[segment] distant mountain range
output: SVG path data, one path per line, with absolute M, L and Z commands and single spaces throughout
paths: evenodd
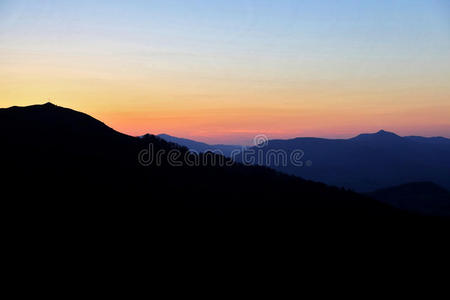
M 353 172 L 361 175 L 349 175 L 350 171 L 346 170 L 338 178 L 330 179 L 325 176 L 331 172 L 324 172 L 313 179 L 324 181 L 330 184 L 343 184 L 344 180 L 348 180 L 345 186 L 349 188 L 370 190 L 385 183 L 385 187 L 366 194 L 373 198 L 404 210 L 435 215 L 450 215 L 450 192 L 437 184 L 430 182 L 415 182 L 392 186 L 401 182 L 407 182 L 411 179 L 423 178 L 433 178 L 438 182 L 445 184 L 449 179 L 445 174 L 448 167 L 446 158 L 450 155 L 447 151 L 450 144 L 450 140 L 442 137 L 426 137 L 414 136 L 400 137 L 393 133 L 382 130 L 374 134 L 361 134 L 354 138 L 346 140 L 333 140 L 310 138 L 300 138 L 284 141 L 280 140 L 270 141 L 268 148 L 277 150 L 282 149 L 290 153 L 293 149 L 292 144 L 315 148 L 316 157 L 320 156 L 319 165 L 323 160 L 330 162 L 329 156 L 335 156 L 334 150 L 338 149 L 342 158 L 357 168 Z M 227 154 L 234 150 L 239 150 L 239 146 L 210 145 L 186 139 L 176 138 L 166 135 L 159 135 L 162 139 L 182 145 L 200 152 L 213 149 L 230 150 Z M 369 159 L 375 163 L 379 163 L 376 167 L 372 165 L 369 170 L 355 166 L 355 161 L 365 153 L 369 155 L 374 155 L 374 149 L 377 155 Z M 422 162 L 409 153 L 402 155 L 396 152 L 406 150 L 418 154 L 432 156 L 431 162 Z M 308 166 L 304 165 L 291 173 L 308 178 L 308 168 L 313 168 L 314 163 Z M 267 162 L 269 166 L 285 172 L 290 167 L 276 166 Z M 381 172 L 370 174 L 372 169 L 385 168 L 388 174 Z M 378 154 L 383 156 L 390 165 L 377 159 Z M 412 174 L 405 175 L 402 168 L 413 170 Z M 366 187 L 364 180 L 374 183 L 383 182 Z M 305 155 L 305 162 L 313 156 Z M 336 148 L 332 145 L 340 143 L 340 147 Z M 376 174 L 381 174 L 380 178 L 374 178 Z M 404 175 L 403 179 L 394 177 Z M 445 173 L 439 177 L 439 171 Z M 261 150 L 267 153 L 267 148 Z M 400 166 L 393 170 L 393 166 Z M 252 148 L 257 151 L 259 147 Z M 277 147 L 272 146 L 277 142 Z M 348 152 L 344 153 L 347 146 Z M 393 163 L 397 159 L 401 161 Z M 237 156 L 238 160 L 243 157 Z M 421 164 L 426 166 L 420 168 Z M 439 154 L 440 158 L 434 155 Z M 345 165 L 340 167 L 345 169 Z M 386 179 L 390 177 L 392 181 Z M 340 170 L 336 168 L 335 172 Z M 443 165 L 439 165 L 441 161 Z
M 450 190 L 450 140 L 442 137 L 436 137 L 430 138 L 413 136 L 401 137 L 393 133 L 382 130 L 376 133 L 368 134 L 361 134 L 353 138 L 347 139 L 299 138 L 284 140 L 270 140 L 266 145 L 250 148 L 248 153 L 250 157 L 259 155 L 266 158 L 269 153 L 285 152 L 289 157 L 295 150 L 303 155 L 301 159 L 303 163 L 301 166 L 294 164 L 290 161 L 285 164 L 277 164 L 273 161 L 263 160 L 260 164 L 274 168 L 285 173 L 295 175 L 306 179 L 323 182 L 335 186 L 349 188 L 359 192 L 370 192 L 382 188 L 413 182 L 431 181 Z
M 421 182 L 432 181 L 450 190 L 450 139 L 442 137 L 399 136 L 391 132 L 381 130 L 376 133 L 362 134 L 350 139 L 298 138 L 284 140 L 270 140 L 266 145 L 255 147 L 244 147 L 233 145 L 212 145 L 166 135 L 160 135 L 161 138 L 200 152 L 211 150 L 219 150 L 229 157 L 232 150 L 247 149 L 246 157 L 249 162 L 253 156 L 255 163 L 273 168 L 280 171 L 307 179 L 323 182 L 327 184 L 348 188 L 360 192 L 370 192 L 379 189 L 414 182 Z M 276 163 L 276 160 L 264 159 L 259 162 L 257 156 L 263 154 L 261 157 L 267 158 L 270 151 L 277 153 L 281 150 L 285 152 L 289 158 L 293 151 L 299 150 L 303 153 L 302 166 L 293 165 L 288 159 L 286 164 Z M 243 154 L 235 156 L 235 159 L 240 162 L 244 161 Z
M 244 146 L 236 145 L 228 145 L 218 144 L 212 145 L 188 139 L 181 138 L 172 136 L 165 134 L 160 134 L 157 136 L 169 142 L 175 143 L 188 148 L 189 149 L 200 153 L 202 152 L 211 151 L 219 153 L 229 157 L 233 151 L 242 151 L 246 148 Z
M 3 203 L 14 208 L 8 208 L 8 216 L 14 216 L 14 226 L 25 226 L 26 230 L 48 223 L 46 230 L 61 230 L 61 236 L 67 233 L 61 223 L 76 228 L 94 223 L 100 228 L 111 228 L 112 224 L 120 224 L 136 228 L 148 226 L 147 222 L 158 220 L 157 227 L 166 227 L 174 222 L 198 220 L 207 217 L 216 219 L 217 216 L 264 221 L 285 220 L 299 221 L 314 220 L 323 224 L 352 219 L 364 219 L 369 216 L 413 217 L 415 216 L 387 204 L 374 200 L 367 196 L 287 175 L 265 167 L 241 165 L 235 163 L 220 165 L 213 162 L 224 157 L 219 155 L 195 155 L 202 163 L 198 165 L 187 165 L 184 159 L 189 153 L 187 149 L 165 141 L 153 135 L 147 135 L 142 138 L 131 137 L 113 130 L 98 120 L 79 112 L 48 103 L 44 105 L 0 109 L 0 161 L 3 177 L 2 181 Z M 122 231 L 122 226 L 115 225 L 118 231 Z M 159 159 L 152 159 L 157 152 Z

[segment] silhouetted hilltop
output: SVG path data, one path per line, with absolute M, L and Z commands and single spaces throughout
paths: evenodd
M 402 212 L 364 196 L 291 176 L 287 176 L 265 167 L 247 167 L 239 164 L 221 165 L 216 161 L 231 162 L 222 156 L 214 155 L 195 155 L 202 163 L 188 166 L 182 158 L 189 153 L 188 149 L 165 141 L 152 135 L 137 138 L 121 134 L 88 115 L 50 104 L 25 107 L 14 107 L 0 110 L 0 139 L 2 143 L 0 158 L 3 173 L 8 175 L 4 182 L 5 192 L 14 195 L 14 204 L 20 205 L 33 219 L 52 218 L 64 219 L 93 217 L 135 221 L 145 219 L 154 214 L 161 216 L 162 211 L 184 217 L 203 216 L 219 214 L 225 216 L 239 216 L 247 218 L 258 216 L 293 218 L 297 220 L 317 218 L 326 220 L 348 218 L 363 218 L 370 215 L 406 216 Z M 160 153 L 158 159 L 150 160 L 150 148 L 153 154 Z M 170 160 L 172 150 L 178 153 L 178 158 Z M 138 158 L 145 158 L 145 165 Z
M 402 209 L 406 210 L 434 215 L 441 215 L 450 216 L 450 192 L 443 188 L 431 182 L 416 182 L 414 183 L 410 183 L 378 190 L 368 194 L 373 198 Z
M 35 130 L 40 130 L 44 133 L 48 131 L 63 130 L 69 130 L 73 132 L 80 132 L 84 134 L 111 134 L 115 131 L 108 127 L 103 123 L 86 114 L 82 113 L 66 108 L 60 107 L 49 102 L 42 105 L 35 105 L 22 107 L 14 106 L 10 108 L 0 108 L 0 113 L 2 118 L 2 122 L 13 124 L 16 126 L 13 130 L 18 131 L 30 130 L 30 126 L 36 126 Z
M 349 140 L 360 141 L 366 141 L 375 142 L 373 141 L 382 142 L 393 142 L 400 141 L 402 138 L 396 134 L 392 132 L 390 132 L 383 130 L 379 130 L 381 131 L 375 132 L 377 133 L 361 134 Z

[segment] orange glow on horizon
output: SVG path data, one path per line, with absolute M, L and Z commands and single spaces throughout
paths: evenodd
M 89 114 L 121 132 L 135 136 L 147 133 L 161 133 L 213 143 L 250 144 L 255 134 L 265 134 L 270 138 L 291 138 L 301 136 L 341 138 L 384 129 L 401 135 L 450 136 L 450 32 L 447 1 L 419 1 L 407 5 L 386 1 L 339 3 L 329 0 L 326 5 L 319 1 L 278 1 L 271 4 L 248 0 L 248 7 L 239 1 L 203 1 L 202 5 L 186 5 L 186 1 L 173 5 L 160 1 L 116 2 L 107 3 L 88 1 L 82 5 L 69 1 L 54 2 L 14 0 L 0 3 L 0 107 L 19 106 L 50 102 Z

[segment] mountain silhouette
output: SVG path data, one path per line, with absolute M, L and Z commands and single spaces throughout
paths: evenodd
M 378 131 L 378 132 L 370 134 L 361 134 L 351 139 L 351 140 L 358 141 L 364 141 L 371 142 L 375 141 L 382 142 L 395 142 L 401 140 L 401 137 L 394 133 L 383 130 Z
M 261 164 L 272 167 L 280 171 L 307 179 L 323 182 L 327 184 L 348 188 L 360 192 L 370 192 L 381 188 L 398 185 L 410 182 L 418 182 L 429 181 L 434 182 L 448 189 L 450 188 L 450 140 L 442 137 L 429 138 L 421 137 L 402 137 L 393 133 L 382 130 L 376 133 L 359 135 L 353 138 L 347 139 L 299 138 L 285 140 L 271 140 L 263 147 L 255 147 L 251 148 L 255 153 L 273 151 L 284 151 L 288 157 L 295 151 L 301 151 L 303 165 L 298 166 L 289 162 L 283 165 L 276 165 L 269 161 L 262 161 Z
M 450 216 L 450 192 L 447 190 L 431 182 L 418 182 L 414 183 L 410 183 L 398 186 L 381 189 L 368 194 L 375 199 L 405 210 L 416 212 L 425 213 L 432 215 L 441 215 Z
M 224 155 L 230 157 L 233 151 L 238 152 L 242 151 L 245 147 L 238 145 L 232 145 L 216 144 L 212 145 L 188 139 L 176 137 L 165 134 L 160 134 L 157 136 L 169 142 L 175 143 L 188 148 L 189 149 L 200 153 L 210 151 L 216 152 Z
M 364 218 L 368 216 L 411 216 L 404 212 L 363 195 L 286 175 L 265 167 L 231 164 L 226 166 L 213 163 L 215 159 L 226 159 L 222 156 L 201 154 L 197 156 L 204 163 L 193 166 L 184 164 L 176 165 L 169 159 L 170 151 L 176 151 L 183 157 L 189 150 L 152 135 L 136 138 L 118 132 L 86 114 L 49 104 L 0 109 L 0 138 L 2 145 L 0 152 L 0 161 L 5 178 L 3 192 L 14 196 L 7 202 L 20 211 L 20 216 L 28 222 L 49 222 L 50 226 L 56 222 L 73 222 L 74 226 L 82 226 L 86 220 L 101 222 L 128 222 L 132 224 L 150 219 L 160 219 L 164 216 L 191 219 L 197 217 L 215 216 L 270 219 L 315 220 L 346 220 L 350 218 Z M 155 152 L 162 153 L 160 162 L 147 165 L 141 163 L 138 159 L 151 146 Z M 181 158 L 174 162 L 183 162 Z

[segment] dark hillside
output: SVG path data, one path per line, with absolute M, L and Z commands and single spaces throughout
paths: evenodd
M 407 214 L 365 196 L 279 173 L 266 167 L 248 167 L 238 164 L 223 167 L 213 163 L 213 159 L 225 159 L 221 156 L 200 156 L 201 160 L 205 159 L 208 163 L 197 166 L 174 166 L 168 163 L 168 153 L 172 150 L 177 150 L 181 157 L 175 161 L 180 162 L 188 150 L 151 135 L 135 138 L 117 132 L 85 114 L 50 104 L 25 107 L 14 107 L 0 110 L 0 138 L 2 145 L 0 152 L 0 162 L 2 167 L 4 191 L 8 196 L 4 201 L 13 206 L 22 208 L 33 220 L 59 218 L 66 220 L 76 218 L 82 220 L 89 217 L 129 220 L 166 215 L 178 215 L 184 218 L 215 215 L 250 218 L 260 216 L 302 219 L 343 220 L 350 218 L 364 218 L 368 216 L 406 216 Z M 164 151 L 160 164 L 153 163 L 147 166 L 140 165 L 138 158 L 142 150 L 149 149 L 150 144 L 155 152 Z

